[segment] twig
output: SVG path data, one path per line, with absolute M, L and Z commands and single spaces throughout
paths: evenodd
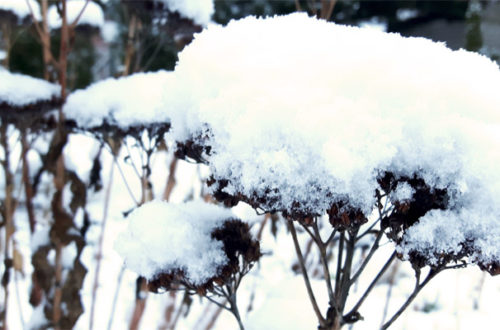
M 110 330 L 112 329 L 112 326 L 116 309 L 120 288 L 125 270 L 126 269 L 125 264 L 123 264 L 120 270 L 117 281 L 117 285 L 115 291 L 112 303 L 112 306 L 110 316 L 108 321 L 108 325 L 107 329 Z
M 442 269 L 438 268 L 430 270 L 427 276 L 424 281 L 420 284 L 420 270 L 415 270 L 416 278 L 415 287 L 412 293 L 405 302 L 396 313 L 392 316 L 390 320 L 384 324 L 381 328 L 381 330 L 387 329 L 404 311 L 413 301 L 418 294 L 432 278 L 436 276 Z
M 10 169 L 10 151 L 7 133 L 8 125 L 2 123 L 0 130 L 0 142 L 4 150 L 4 158 L 2 162 L 5 178 L 5 197 L 3 211 L 3 217 L 5 225 L 5 237 L 4 260 L 5 267 L 3 277 L 2 284 L 4 288 L 4 302 L 3 309 L 1 312 L 1 320 L 4 327 L 7 327 L 7 317 L 9 293 L 9 280 L 12 264 L 10 253 L 11 238 L 15 229 L 13 221 L 14 208 L 14 203 L 12 193 L 14 189 L 14 182 L 12 173 Z
M 117 167 L 128 192 L 133 201 L 138 207 L 139 203 L 135 197 L 132 191 L 124 174 L 120 166 L 116 157 L 114 155 L 113 157 L 114 161 Z
M 214 299 L 207 295 L 204 297 L 206 298 L 211 302 L 220 308 L 227 310 L 227 311 L 231 311 L 231 309 L 229 307 L 225 306 L 226 300 L 224 303 L 220 303 L 218 302 Z
M 390 257 L 370 284 L 361 297 L 355 305 L 351 310 L 351 311 L 344 316 L 344 319 L 349 319 L 350 317 L 355 315 L 367 297 L 378 281 L 389 267 L 393 261 L 396 257 L 396 252 L 394 251 L 391 255 Z
M 379 243 L 382 237 L 384 232 L 380 230 L 367 256 L 357 271 L 351 279 L 350 284 L 354 283 L 358 278 L 364 270 L 367 265 L 378 248 L 379 247 Z
M 98 251 L 96 256 L 97 262 L 94 278 L 92 293 L 91 309 L 90 314 L 89 329 L 92 330 L 93 329 L 97 292 L 99 284 L 99 276 L 103 250 L 103 245 L 105 234 L 106 225 L 108 216 L 109 206 L 111 193 L 111 189 L 113 181 L 115 163 L 112 161 L 109 177 L 108 185 L 106 190 L 104 203 L 103 210 L 103 217 L 101 227 L 101 234 L 99 238 L 98 247 Z
M 73 22 L 69 27 L 72 30 L 76 27 L 83 13 L 87 7 L 90 1 L 91 0 L 86 0 L 85 4 L 84 5 L 78 15 Z
M 334 298 L 334 293 L 332 285 L 330 272 L 329 270 L 327 258 L 326 253 L 326 245 L 322 242 L 317 222 L 313 222 L 313 228 L 314 232 L 320 253 L 320 259 L 322 266 L 323 270 L 329 298 L 331 304 L 334 304 L 335 299 Z
M 164 191 L 163 198 L 165 201 L 169 201 L 172 192 L 174 188 L 176 183 L 175 174 L 178 161 L 177 157 L 174 156 L 170 164 L 169 169 L 169 173 L 166 186 Z
M 397 263 L 395 264 L 394 264 L 393 268 L 389 276 L 389 287 L 387 291 L 385 304 L 382 317 L 381 326 L 384 324 L 388 311 L 390 301 L 392 294 L 392 290 L 394 286 L 395 280 L 396 275 L 398 270 L 398 263 Z
M 23 313 L 23 309 L 21 305 L 21 302 L 19 290 L 19 283 L 18 274 L 16 270 L 14 270 L 14 280 L 15 284 L 16 298 L 18 306 L 18 311 L 22 328 L 25 329 L 25 322 Z
M 287 224 L 291 233 L 297 256 L 304 280 L 309 298 L 315 313 L 321 326 L 325 326 L 326 322 L 321 313 L 318 307 L 310 282 L 305 265 L 303 256 L 298 242 L 297 235 L 294 224 L 293 225 L 293 220 L 287 220 Z
M 217 309 L 213 315 L 212 316 L 205 328 L 205 330 L 209 330 L 213 328 L 215 324 L 216 321 L 220 315 L 223 309 L 221 308 L 217 308 Z

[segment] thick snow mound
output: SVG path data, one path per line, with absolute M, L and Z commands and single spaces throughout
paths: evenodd
M 221 226 L 224 221 L 234 217 L 230 211 L 218 206 L 197 201 L 183 204 L 172 204 L 162 201 L 152 201 L 140 207 L 130 214 L 128 228 L 119 236 L 115 245 L 116 250 L 122 255 L 128 268 L 150 279 L 161 273 L 177 270 L 183 270 L 186 277 L 195 285 L 200 284 L 217 275 L 218 271 L 228 262 L 227 257 L 223 250 L 223 243 L 211 238 L 212 231 Z
M 67 2 L 67 6 L 66 10 L 67 20 L 68 24 L 72 24 L 80 14 L 84 10 L 79 19 L 78 25 L 89 25 L 94 27 L 101 28 L 105 24 L 104 14 L 100 6 L 93 2 L 89 2 L 85 8 L 86 0 L 72 0 Z M 51 5 L 48 11 L 48 17 L 49 27 L 52 29 L 56 29 L 60 28 L 62 24 L 62 20 L 55 5 Z
M 165 4 L 169 10 L 177 12 L 182 16 L 186 18 L 191 19 L 195 23 L 202 26 L 207 26 L 210 21 L 212 16 L 214 12 L 214 7 L 213 0 L 198 0 L 194 1 L 178 0 L 158 0 Z
M 11 73 L 5 70 L 0 70 L 0 103 L 6 103 L 11 106 L 16 107 L 22 107 L 40 102 L 49 101 L 60 94 L 60 86 L 48 82 L 43 80 L 20 74 Z
M 405 238 L 402 254 L 425 247 L 429 252 L 456 251 L 463 243 L 484 253 L 476 259 L 485 263 L 500 259 L 500 237 L 498 233 L 500 225 L 500 171 L 496 168 L 500 161 L 500 72 L 498 66 L 486 57 L 465 51 L 452 51 L 443 44 L 420 38 L 408 38 L 369 29 L 337 25 L 299 14 L 262 19 L 251 17 L 229 23 L 226 27 L 211 25 L 180 53 L 175 73 L 176 98 L 168 99 L 164 107 L 178 109 L 171 114 L 173 131 L 178 141 L 192 140 L 211 147 L 207 157 L 215 180 L 229 180 L 223 191 L 233 195 L 252 197 L 266 210 L 299 210 L 306 214 L 322 214 L 335 202 L 341 200 L 369 215 L 373 209 L 378 178 L 387 171 L 398 177 L 420 177 L 433 189 L 445 189 L 449 198 L 446 210 L 436 210 L 426 215 Z M 401 199 L 411 198 L 412 190 L 402 185 L 396 194 Z M 455 231 L 462 235 L 448 235 Z
M 123 127 L 169 121 L 164 105 L 164 97 L 170 93 L 168 86 L 171 73 L 164 70 L 153 73 L 140 73 L 117 79 L 111 78 L 95 83 L 83 90 L 77 90 L 68 97 L 64 110 L 67 118 L 75 120 L 80 127 L 96 127 L 101 125 L 105 122 Z
M 29 5 L 33 11 L 33 15 L 37 21 L 41 19 L 40 11 L 40 7 L 38 3 L 34 0 L 28 0 L 29 6 L 26 0 L 0 0 L 0 10 L 9 11 L 16 15 L 19 20 L 23 20 L 31 15 L 31 14 Z

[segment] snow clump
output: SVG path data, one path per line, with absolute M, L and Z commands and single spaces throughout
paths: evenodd
M 128 268 L 149 279 L 153 279 L 157 275 L 177 270 L 182 270 L 187 278 L 195 285 L 201 284 L 213 277 L 218 275 L 218 271 L 229 261 L 224 251 L 222 242 L 211 237 L 212 232 L 223 225 L 224 221 L 234 217 L 230 211 L 218 206 L 197 201 L 177 205 L 161 201 L 152 201 L 138 208 L 129 215 L 129 222 L 127 230 L 120 234 L 115 245 L 116 250 L 122 255 Z
M 93 84 L 83 90 L 77 90 L 69 96 L 64 107 L 66 118 L 73 120 L 81 127 L 91 128 L 100 126 L 105 123 L 114 124 L 125 128 L 131 126 L 163 122 L 169 122 L 168 112 L 164 107 L 164 97 L 170 93 L 169 89 L 170 73 L 166 71 L 157 71 L 159 72 L 140 73 L 127 77 L 106 79 Z
M 33 11 L 33 14 L 36 20 L 40 20 L 41 18 L 40 11 L 40 7 L 38 3 L 34 0 L 28 0 L 30 5 L 24 0 L 0 0 L 0 11 L 6 11 L 11 12 L 18 17 L 19 21 L 22 21 L 31 15 L 30 6 Z
M 158 0 L 162 2 L 172 11 L 178 12 L 182 16 L 186 18 L 191 19 L 195 23 L 202 26 L 207 26 L 210 22 L 212 16 L 214 12 L 214 7 L 213 0 L 198 0 L 194 1 L 178 0 Z
M 398 34 L 333 24 L 299 13 L 262 19 L 250 17 L 221 26 L 211 25 L 181 52 L 175 72 L 175 98 L 167 98 L 165 108 L 170 110 L 174 138 L 178 141 L 190 141 L 201 146 L 212 172 L 214 190 L 255 202 L 252 206 L 271 211 L 295 210 L 304 215 L 321 215 L 339 201 L 369 216 L 375 204 L 375 190 L 380 189 L 378 178 L 389 172 L 396 178 L 421 178 L 430 188 L 430 195 L 435 188 L 446 193 L 444 207 L 427 213 L 403 239 L 402 254 L 425 248 L 427 254 L 457 251 L 459 247 L 480 253 L 474 255 L 478 263 L 500 262 L 500 235 L 496 234 L 500 227 L 500 171 L 496 168 L 500 161 L 500 71 L 496 64 L 484 56 L 462 50 L 454 51 L 441 44 L 422 38 L 405 38 Z M 400 191 L 404 196 L 408 191 L 402 187 Z
M 5 103 L 9 106 L 16 107 L 22 107 L 45 101 L 49 101 L 60 95 L 60 86 L 55 84 L 50 83 L 44 80 L 31 77 L 26 75 L 11 73 L 6 70 L 0 70 L 0 104 Z
M 67 2 L 66 13 L 68 24 L 72 24 L 77 18 L 83 10 L 83 12 L 78 21 L 77 25 L 89 25 L 100 29 L 105 24 L 104 14 L 100 6 L 93 2 L 88 2 L 85 0 L 72 0 Z M 62 27 L 62 20 L 55 5 L 51 5 L 48 11 L 48 17 L 49 27 L 52 29 L 57 29 Z

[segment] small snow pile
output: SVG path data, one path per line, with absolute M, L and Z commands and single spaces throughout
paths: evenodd
M 41 18 L 40 11 L 40 7 L 38 3 L 34 0 L 29 0 L 29 6 L 26 0 L 0 0 L 0 11 L 4 11 L 11 12 L 18 17 L 19 21 L 22 21 L 30 16 L 31 16 L 30 5 L 33 12 L 33 14 L 36 20 L 40 20 Z
M 105 123 L 116 125 L 126 128 L 131 126 L 148 124 L 160 122 L 169 122 L 168 114 L 164 107 L 164 97 L 170 92 L 168 87 L 172 74 L 164 70 L 152 73 L 138 73 L 130 76 L 117 79 L 111 78 L 95 83 L 83 90 L 77 90 L 68 97 L 64 110 L 67 118 L 76 121 L 77 125 L 85 128 L 98 127 Z
M 191 19 L 195 23 L 202 26 L 207 26 L 210 21 L 212 16 L 214 12 L 214 7 L 213 0 L 198 0 L 194 1 L 190 0 L 158 0 L 165 4 L 170 11 L 178 12 L 182 16 L 186 18 Z
M 393 201 L 403 202 L 406 201 L 411 200 L 415 191 L 407 182 L 402 182 L 397 185 L 397 186 L 395 190 L 391 195 Z
M 165 272 L 181 270 L 185 273 L 185 277 L 195 284 L 200 284 L 217 275 L 219 270 L 229 261 L 223 250 L 223 243 L 210 237 L 215 228 L 222 227 L 224 220 L 235 218 L 229 210 L 211 204 L 207 204 L 199 201 L 176 205 L 161 201 L 153 201 L 140 207 L 130 214 L 128 219 L 129 223 L 127 230 L 120 235 L 115 244 L 116 250 L 124 257 L 127 267 L 149 279 L 153 279 L 157 275 Z
M 0 70 L 0 105 L 5 104 L 8 106 L 19 108 L 40 102 L 49 101 L 59 96 L 60 92 L 60 86 L 47 82 L 47 81 L 20 74 L 11 73 L 6 70 Z
M 324 214 L 336 202 L 359 210 L 368 216 L 375 205 L 375 191 L 380 188 L 379 179 L 386 173 L 419 183 L 419 198 L 414 203 L 424 216 L 403 239 L 400 252 L 407 256 L 412 251 L 425 251 L 426 255 L 458 250 L 479 251 L 471 254 L 475 261 L 486 264 L 500 261 L 500 172 L 497 167 L 500 162 L 500 72 L 498 66 L 486 57 L 462 50 L 453 51 L 440 44 L 421 38 L 407 38 L 370 29 L 337 25 L 299 14 L 262 19 L 252 17 L 230 22 L 226 27 L 211 25 L 180 53 L 175 73 L 176 98 L 168 101 L 164 107 L 178 110 L 170 114 L 175 138 L 186 145 L 198 145 L 211 168 L 213 192 L 237 197 L 265 210 L 290 211 L 307 216 Z M 395 193 L 402 198 L 409 198 L 411 190 L 403 186 Z M 442 199 L 436 202 L 426 201 L 426 197 Z
M 103 12 L 100 6 L 93 2 L 89 2 L 86 6 L 87 0 L 72 0 L 67 2 L 66 13 L 68 24 L 72 24 L 77 18 L 83 10 L 83 12 L 78 21 L 78 25 L 87 25 L 99 28 L 103 26 L 105 21 Z M 55 5 L 51 5 L 48 11 L 48 17 L 49 27 L 52 29 L 59 29 L 62 25 L 62 20 Z

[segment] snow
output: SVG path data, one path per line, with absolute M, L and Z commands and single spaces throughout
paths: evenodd
M 102 27 L 101 28 L 101 34 L 103 38 L 104 42 L 111 43 L 116 41 L 119 35 L 119 27 L 117 23 L 112 21 L 106 21 Z
M 101 28 L 104 24 L 104 14 L 100 6 L 93 2 L 89 2 L 85 8 L 78 22 L 78 25 L 89 25 L 94 27 Z M 68 24 L 72 24 L 77 18 L 84 7 L 87 1 L 85 0 L 72 0 L 67 2 L 66 12 Z M 52 29 L 57 29 L 61 27 L 62 21 L 56 6 L 52 4 L 48 11 L 48 17 L 49 27 Z
M 212 25 L 196 36 L 194 41 L 180 54 L 175 73 L 174 91 L 165 100 L 165 108 L 170 110 L 174 138 L 180 141 L 191 140 L 211 147 L 210 155 L 206 155 L 214 179 L 230 181 L 223 190 L 229 194 L 262 197 L 259 207 L 269 210 L 296 210 L 304 213 L 323 214 L 336 200 L 348 201 L 351 207 L 358 208 L 368 216 L 372 212 L 378 175 L 388 170 L 397 176 L 420 177 L 433 189 L 446 189 L 450 198 L 449 209 L 433 211 L 405 237 L 404 254 L 423 248 L 431 241 L 441 241 L 440 245 L 429 245 L 429 257 L 442 251 L 456 251 L 465 238 L 475 251 L 489 251 L 476 257 L 478 262 L 488 263 L 500 259 L 500 236 L 487 233 L 498 232 L 500 215 L 500 174 L 496 167 L 500 160 L 500 94 L 497 89 L 500 84 L 499 67 L 486 57 L 462 50 L 452 51 L 443 44 L 420 38 L 405 38 L 397 34 L 334 24 L 299 14 L 262 19 L 251 17 L 231 22 L 225 27 Z M 431 223 L 447 218 L 439 230 Z M 444 234 L 466 230 L 466 234 L 455 236 Z
M 413 9 L 401 8 L 396 11 L 396 16 L 399 21 L 406 21 L 414 18 L 418 16 L 419 13 L 417 9 Z
M 415 190 L 406 182 L 401 182 L 400 184 L 399 182 L 395 190 L 391 195 L 392 199 L 395 201 L 402 201 L 402 202 L 410 200 L 415 192 Z
M 363 20 L 358 23 L 358 24 L 361 28 L 377 30 L 382 32 L 386 32 L 388 27 L 388 24 L 385 20 L 378 17 L 372 17 L 371 19 L 367 20 Z
M 30 9 L 26 1 L 27 0 L 0 0 L 0 10 L 10 11 L 16 15 L 21 22 L 23 20 L 31 15 Z M 33 14 L 37 20 L 41 19 L 40 11 L 40 7 L 38 3 L 34 0 L 29 0 L 29 4 L 33 10 Z
M 83 90 L 77 90 L 68 97 L 64 110 L 67 118 L 75 120 L 80 127 L 94 127 L 99 126 L 105 122 L 110 123 L 115 123 L 121 126 L 126 127 L 135 125 L 169 121 L 168 112 L 163 106 L 165 94 L 170 93 L 168 86 L 170 79 L 170 73 L 166 71 L 160 71 L 153 73 L 140 73 L 117 79 L 111 78 L 95 83 Z
M 207 26 L 210 21 L 212 16 L 214 12 L 214 7 L 213 0 L 198 0 L 194 1 L 178 0 L 158 0 L 162 2 L 172 11 L 178 12 L 182 16 L 186 18 L 191 19 L 197 24 L 203 26 Z
M 234 217 L 230 211 L 221 207 L 199 201 L 182 204 L 172 204 L 162 201 L 156 200 L 143 205 L 130 214 L 128 228 L 118 238 L 115 244 L 115 248 L 124 259 L 128 268 L 150 279 L 163 272 L 179 270 L 185 271 L 186 277 L 195 285 L 203 283 L 215 275 L 227 261 L 222 242 L 211 238 L 211 232 L 222 225 L 224 221 Z
M 5 70 L 0 70 L 0 103 L 4 102 L 12 106 L 21 107 L 43 101 L 48 101 L 60 94 L 60 86 L 48 82 L 43 80 L 20 74 L 11 73 Z

